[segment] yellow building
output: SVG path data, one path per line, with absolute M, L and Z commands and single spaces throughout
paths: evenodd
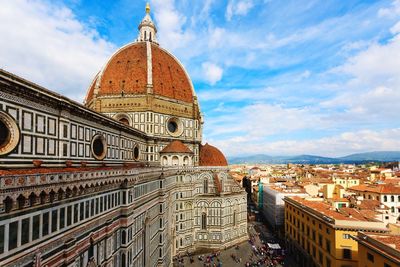
M 359 267 L 376 267 L 374 266 L 391 267 L 400 266 L 400 235 L 375 235 L 362 233 L 358 233 L 358 234 L 354 239 L 358 242 L 359 252 Z
M 285 197 L 285 236 L 287 244 L 288 252 L 294 256 L 299 266 L 347 267 L 354 267 L 358 266 L 358 243 L 350 237 L 356 235 L 360 231 L 380 233 L 384 233 L 388 231 L 383 222 L 367 218 L 357 210 L 352 208 L 345 208 L 335 209 L 330 205 L 321 201 L 312 201 L 297 197 Z
M 335 184 L 343 186 L 344 189 L 350 188 L 351 187 L 356 186 L 360 184 L 360 179 L 354 177 L 350 177 L 346 176 L 347 177 L 339 176 L 333 176 L 332 179 Z

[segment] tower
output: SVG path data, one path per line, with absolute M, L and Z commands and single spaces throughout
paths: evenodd
M 147 41 L 155 43 L 157 43 L 157 38 L 156 33 L 157 35 L 157 29 L 151 18 L 150 13 L 150 6 L 148 2 L 146 5 L 146 13 L 144 17 L 138 27 L 139 31 L 138 41 Z

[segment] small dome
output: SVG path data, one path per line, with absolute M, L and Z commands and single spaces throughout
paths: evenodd
M 162 153 L 193 153 L 189 148 L 180 141 L 178 140 L 174 140 L 161 151 L 159 152 Z
M 206 143 L 203 147 L 203 145 L 200 146 L 200 154 L 199 165 L 202 166 L 227 166 L 228 164 L 226 159 L 223 153 L 217 148 Z

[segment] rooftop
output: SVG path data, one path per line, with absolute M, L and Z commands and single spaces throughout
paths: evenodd
M 180 141 L 179 140 L 175 140 L 173 141 L 160 151 L 160 153 L 193 153 L 187 146 Z
M 390 183 L 386 184 L 382 184 L 376 185 L 378 184 L 371 185 L 367 185 L 365 184 L 351 187 L 349 190 L 354 191 L 367 192 L 383 194 L 400 194 L 400 186 Z
M 369 237 L 379 241 L 380 242 L 384 244 L 392 247 L 398 250 L 400 250 L 400 235 L 369 235 Z
M 289 197 L 298 203 L 307 207 L 323 215 L 335 220 L 357 221 L 372 222 L 376 222 L 377 220 L 369 217 L 364 214 L 358 210 L 353 208 L 345 208 L 335 209 L 330 205 L 324 202 L 320 201 L 313 201 L 307 200 L 296 196 L 294 197 Z
M 358 237 L 354 237 L 359 243 L 365 245 L 379 254 L 388 258 L 392 261 L 400 265 L 400 235 L 382 234 L 370 234 L 359 232 L 357 236 Z

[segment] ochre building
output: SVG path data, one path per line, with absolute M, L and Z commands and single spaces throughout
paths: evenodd
M 248 239 L 246 214 L 247 206 L 246 194 L 228 174 L 226 158 L 220 150 L 208 144 L 202 145 L 202 131 L 203 119 L 191 79 L 180 62 L 157 43 L 157 30 L 150 16 L 150 10 L 147 6 L 145 16 L 139 26 L 139 38 L 115 52 L 95 77 L 87 92 L 84 106 L 60 95 L 0 69 L 0 266 L 43 266 L 54 267 L 58 266 L 79 267 L 93 266 L 126 267 L 172 266 L 173 256 L 201 249 L 218 250 Z
M 359 253 L 359 267 L 374 267 L 378 266 L 385 267 L 391 267 L 400 266 L 400 235 L 392 235 L 388 234 L 384 235 L 378 235 L 368 234 L 360 232 L 358 235 L 353 237 L 358 243 Z
M 345 208 L 335 209 L 330 205 L 321 201 L 311 201 L 298 197 L 285 197 L 285 235 L 288 253 L 293 256 L 299 266 L 345 267 L 358 267 L 359 255 L 358 243 L 351 237 L 357 235 L 358 231 L 380 234 L 390 231 L 383 222 L 365 217 L 360 211 L 352 208 Z

